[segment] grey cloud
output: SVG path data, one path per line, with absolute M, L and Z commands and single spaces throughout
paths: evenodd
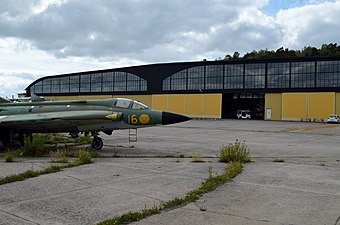
M 242 53 L 265 48 L 274 49 L 281 47 L 299 48 L 309 44 L 317 46 L 324 43 L 337 41 L 339 26 L 335 21 L 340 21 L 335 5 L 339 6 L 340 2 L 314 5 L 316 11 L 311 11 L 309 6 L 285 10 L 281 11 L 275 19 L 261 13 L 260 9 L 267 4 L 269 0 L 178 0 L 168 1 L 146 0 L 142 1 L 132 0 L 119 1 L 101 0 L 95 2 L 88 0 L 73 0 L 65 1 L 61 4 L 52 4 L 44 11 L 38 14 L 29 13 L 33 7 L 41 3 L 40 1 L 13 1 L 5 0 L 0 15 L 0 37 L 14 37 L 27 40 L 36 48 L 50 53 L 60 58 L 73 57 L 91 57 L 101 59 L 129 58 L 140 61 L 149 62 L 191 60 L 200 56 L 224 53 L 220 57 L 238 51 Z M 321 34 L 320 30 L 327 31 L 327 37 Z M 328 4 L 333 4 L 330 9 Z M 296 36 L 296 41 L 291 37 Z M 323 14 L 326 10 L 327 16 Z
M 309 45 L 319 47 L 323 44 L 327 44 L 333 42 L 339 42 L 340 32 L 340 25 L 338 22 L 340 19 L 339 9 L 340 11 L 340 0 L 335 2 L 328 2 L 315 5 L 309 5 L 302 7 L 289 10 L 283 10 L 278 13 L 277 20 L 283 28 L 285 35 L 282 39 L 283 44 L 291 48 L 301 48 Z
M 158 1 L 154 0 L 140 1 L 131 0 L 123 1 L 96 1 L 95 6 L 91 0 L 72 0 L 60 5 L 51 5 L 43 12 L 24 19 L 15 19 L 4 16 L 0 23 L 0 36 L 7 37 L 7 36 L 21 38 L 32 42 L 33 46 L 51 53 L 58 57 L 78 56 L 103 57 L 114 57 L 118 55 L 122 57 L 133 57 L 138 60 L 154 61 L 160 58 L 168 58 L 169 54 L 173 54 L 184 59 L 196 54 L 201 54 L 205 51 L 212 51 L 210 48 L 227 50 L 228 46 L 221 46 L 221 42 L 210 41 L 206 43 L 184 37 L 180 38 L 182 33 L 193 32 L 207 35 L 211 35 L 211 28 L 217 25 L 229 23 L 237 19 L 239 14 L 245 7 L 254 8 L 259 7 L 265 4 L 265 0 L 250 1 L 240 0 L 213 0 L 190 0 Z M 238 36 L 237 31 L 226 30 L 216 34 L 214 40 L 218 41 L 225 38 Z M 144 53 L 155 52 L 155 50 L 165 50 L 152 57 Z M 177 48 L 189 48 L 184 51 L 188 54 L 178 54 Z M 169 49 L 170 45 L 174 49 Z M 257 29 L 255 26 L 250 28 Z M 9 11 L 13 8 L 9 7 Z

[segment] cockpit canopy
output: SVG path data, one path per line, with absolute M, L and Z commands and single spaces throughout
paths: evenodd
M 118 98 L 113 102 L 113 106 L 122 108 L 131 109 L 138 109 L 136 110 L 143 109 L 148 109 L 148 106 L 147 106 L 140 102 L 134 100 L 122 98 Z

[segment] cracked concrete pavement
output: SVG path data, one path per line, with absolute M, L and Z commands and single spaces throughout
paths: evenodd
M 325 224 L 335 225 L 340 224 L 340 138 L 340 126 L 317 123 L 223 120 L 194 120 L 182 124 L 160 127 L 146 128 L 138 131 L 138 143 L 128 143 L 128 131 L 116 131 L 113 137 L 103 135 L 105 144 L 101 154 L 106 157 L 121 156 L 121 158 L 98 158 L 95 164 L 66 169 L 60 173 L 46 175 L 24 181 L 0 186 L 0 224 L 90 224 L 119 215 L 130 210 L 140 210 L 146 206 L 151 207 L 159 202 L 179 197 L 198 186 L 200 182 L 208 176 L 208 166 L 212 165 L 215 173 L 221 173 L 225 165 L 217 162 L 216 156 L 220 147 L 238 139 L 245 140 L 251 151 L 253 158 L 253 162 L 245 165 L 244 172 L 231 182 L 205 195 L 197 202 L 147 218 L 134 224 L 271 224 Z M 178 156 L 182 154 L 190 157 L 193 153 L 212 158 L 205 158 L 206 163 L 192 163 L 190 159 L 174 158 L 157 158 L 161 156 Z M 24 159 L 22 164 L 29 168 L 31 162 L 41 167 L 45 165 L 42 159 Z M 5 173 L 7 164 L 0 162 L 0 177 Z M 272 161 L 281 157 L 286 162 L 280 163 Z M 141 156 L 146 158 L 122 158 L 127 157 Z

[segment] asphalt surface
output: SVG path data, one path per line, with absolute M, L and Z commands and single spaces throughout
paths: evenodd
M 208 175 L 208 169 L 211 165 L 214 173 L 222 173 L 225 165 L 217 162 L 216 156 L 221 146 L 238 140 L 245 140 L 252 154 L 253 162 L 245 165 L 243 173 L 227 184 L 212 192 L 206 194 L 197 202 L 144 219 L 133 224 L 314 224 L 324 224 L 335 225 L 340 224 L 340 125 L 332 125 L 317 123 L 223 120 L 195 120 L 176 125 L 148 128 L 138 130 L 138 142 L 128 142 L 128 131 L 116 131 L 112 137 L 103 135 L 105 144 L 101 154 L 104 158 L 96 159 L 95 163 L 65 170 L 60 172 L 0 186 L 0 224 L 91 224 L 120 215 L 130 210 L 139 210 L 178 197 L 196 188 Z M 23 171 L 33 166 L 40 168 L 48 166 L 47 159 L 25 159 L 14 164 L 0 162 L 0 176 Z M 203 157 L 204 163 L 194 163 L 188 158 L 177 157 L 194 155 Z M 274 162 L 275 159 L 284 159 L 283 163 Z

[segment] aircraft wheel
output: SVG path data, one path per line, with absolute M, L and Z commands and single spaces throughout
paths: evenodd
M 103 146 L 103 142 L 101 138 L 97 137 L 95 138 L 94 138 L 91 144 L 91 147 L 96 150 L 100 150 Z

